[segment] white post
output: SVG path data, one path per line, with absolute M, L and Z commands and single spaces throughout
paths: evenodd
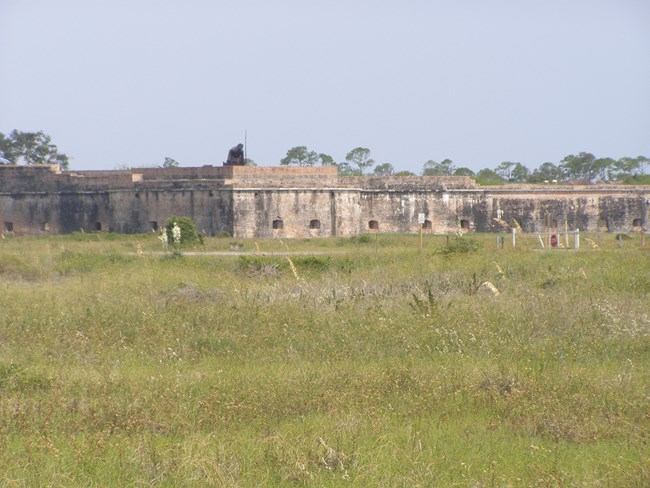
M 574 233 L 574 247 L 575 249 L 579 249 L 579 229 L 576 229 Z
M 514 228 L 512 228 L 512 247 L 515 248 L 516 244 L 516 229 Z

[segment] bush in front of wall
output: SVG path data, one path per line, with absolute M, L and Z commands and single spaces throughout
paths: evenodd
M 169 242 L 173 242 L 173 228 L 176 224 L 180 229 L 180 242 L 181 246 L 194 246 L 203 244 L 203 238 L 196 230 L 195 222 L 191 218 L 183 216 L 179 216 L 177 217 L 170 217 L 167 221 L 165 227 L 166 232 Z

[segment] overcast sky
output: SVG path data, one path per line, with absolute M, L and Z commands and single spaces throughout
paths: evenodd
M 547 161 L 558 163 L 564 156 L 586 150 L 599 157 L 650 156 L 650 0 L 217 0 L 0 0 L 0 132 L 43 130 L 71 159 L 70 169 L 111 169 L 124 166 L 159 165 L 169 156 L 184 166 L 223 163 L 229 148 L 247 138 L 248 156 L 261 165 L 277 165 L 290 147 L 303 145 L 343 161 L 349 149 L 367 146 L 376 162 L 419 173 L 425 161 L 449 159 L 474 171 L 506 161 L 520 162 L 532 169 Z

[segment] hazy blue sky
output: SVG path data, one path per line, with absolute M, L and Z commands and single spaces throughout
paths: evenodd
M 277 164 L 291 146 L 304 145 L 342 161 L 350 148 L 368 146 L 375 161 L 419 173 L 425 161 L 447 159 L 476 170 L 506 161 L 520 162 L 532 169 L 547 160 L 556 163 L 566 155 L 583 151 L 611 157 L 650 155 L 650 1 L 646 0 L 228 0 L 108 0 L 0 0 L 0 132 L 44 130 L 71 159 L 71 169 L 111 169 L 116 167 L 160 164 L 169 156 L 186 166 L 223 163 L 228 149 L 248 136 L 248 156 L 263 165 Z

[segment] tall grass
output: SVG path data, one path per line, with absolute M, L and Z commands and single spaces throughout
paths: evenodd
M 650 353 L 650 254 L 634 239 L 620 249 L 612 236 L 601 237 L 599 249 L 540 251 L 535 236 L 525 236 L 515 249 L 496 249 L 493 236 L 475 236 L 482 249 L 466 253 L 435 253 L 446 245 L 445 236 L 428 236 L 422 251 L 417 236 L 373 236 L 369 239 L 243 242 L 248 250 L 324 252 L 311 256 L 184 256 L 174 261 L 152 253 L 160 246 L 155 235 L 124 237 L 87 235 L 37 239 L 24 238 L 0 240 L 0 485 L 27 486 L 647 486 L 650 482 L 648 431 Z M 202 250 L 226 250 L 229 240 L 208 238 Z

